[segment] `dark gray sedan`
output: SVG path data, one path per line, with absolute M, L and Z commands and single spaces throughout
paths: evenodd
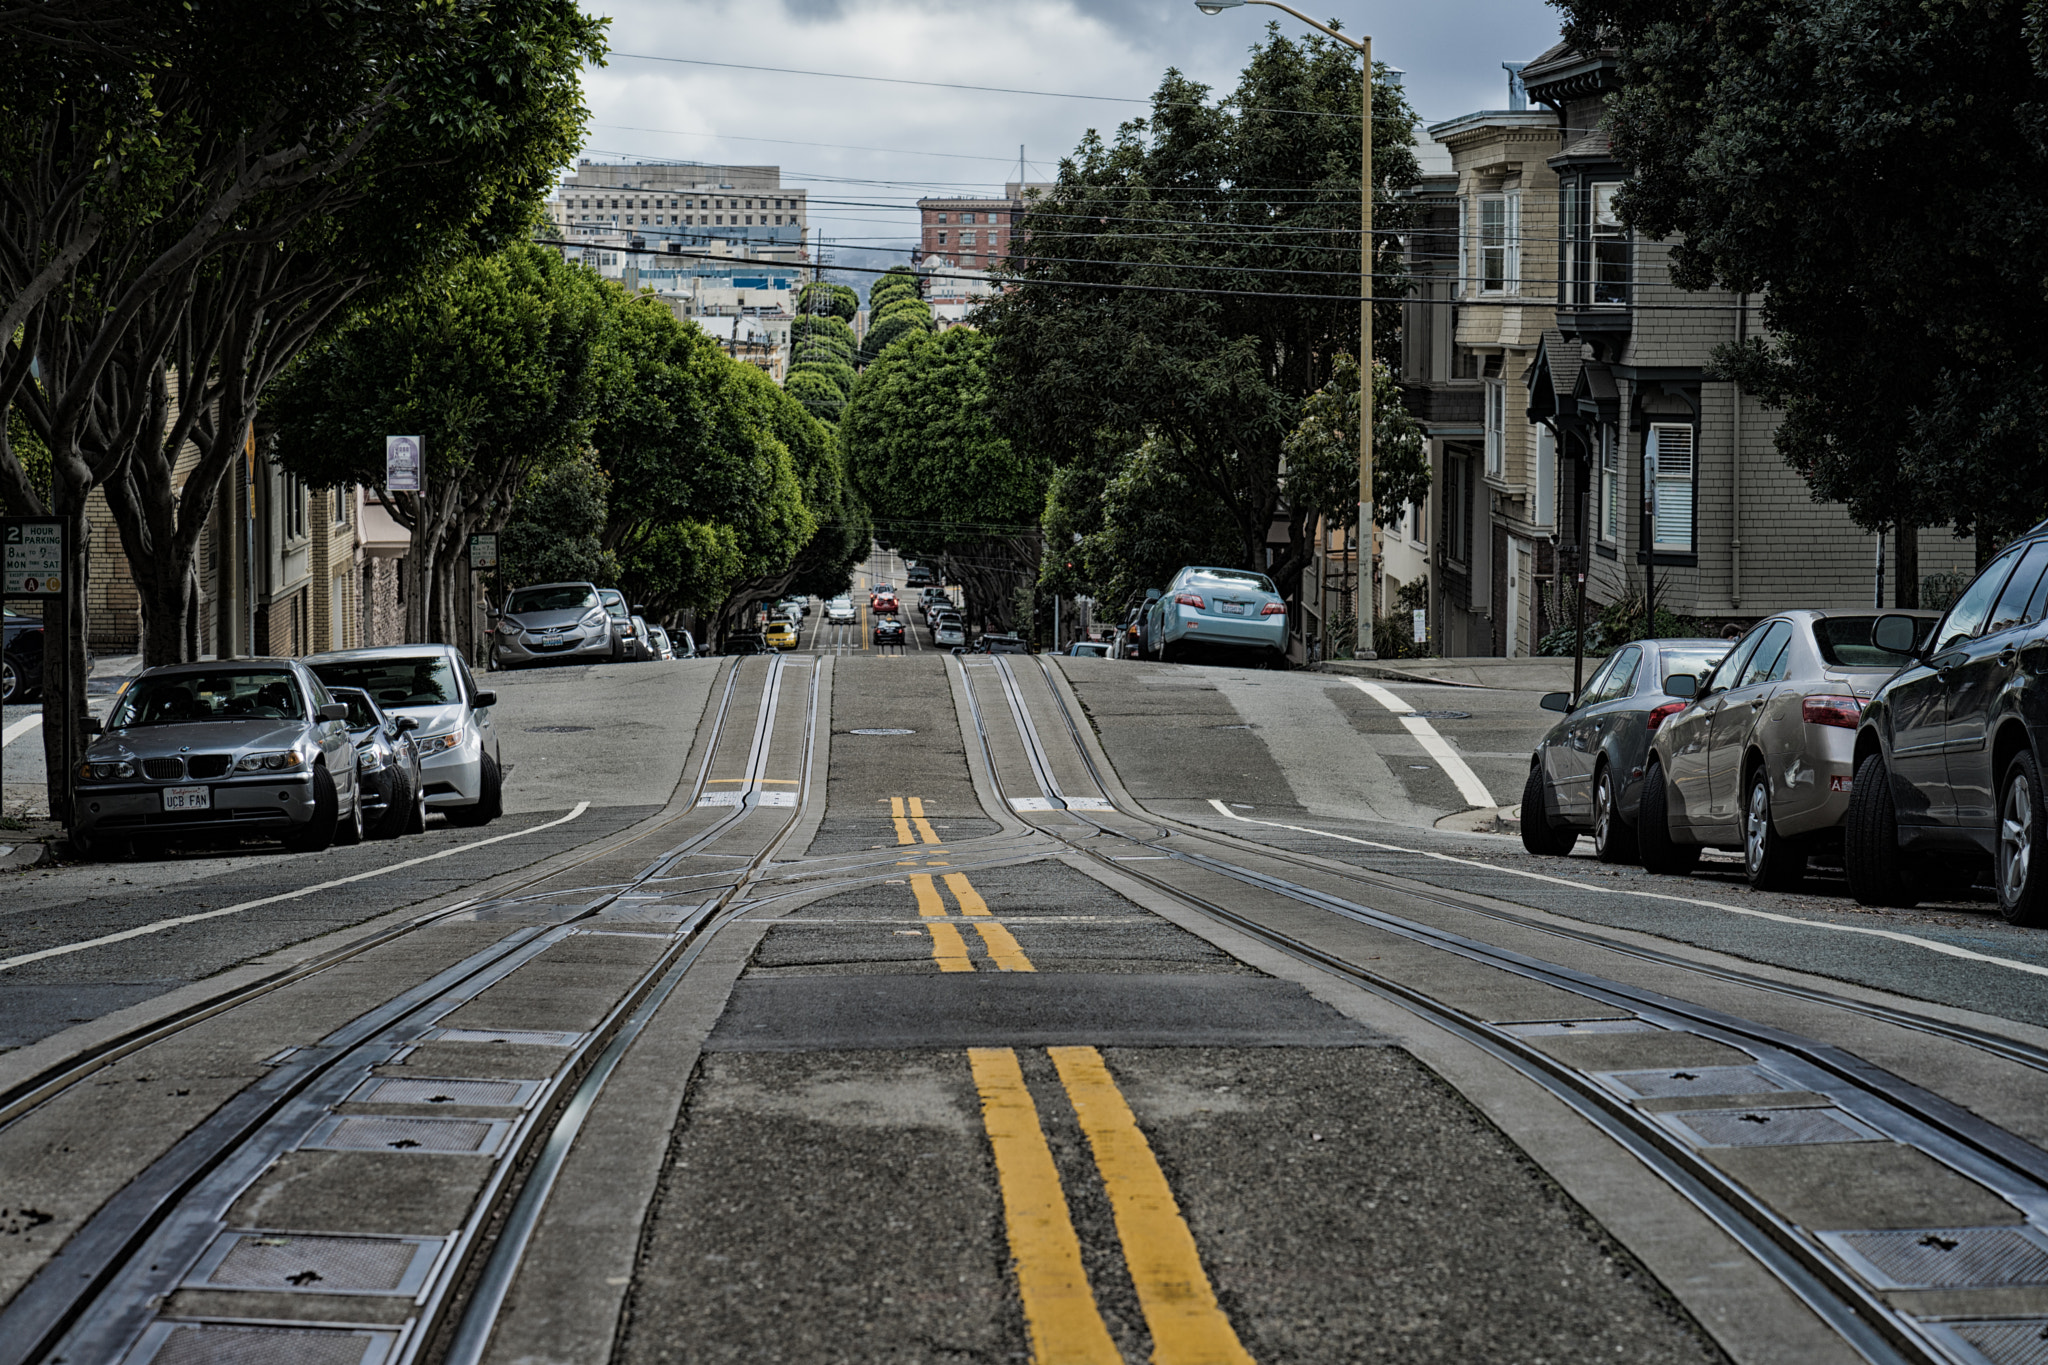
M 330 687 L 330 696 L 348 707 L 347 725 L 357 750 L 357 771 L 363 787 L 365 832 L 372 838 L 392 838 L 424 830 L 426 803 L 418 747 L 411 735 L 419 726 L 414 716 L 387 716 L 365 689 L 349 687 Z
M 1663 721 L 1687 705 L 1664 694 L 1665 679 L 1674 675 L 1698 676 L 1713 668 L 1728 651 L 1729 642 L 1717 639 L 1635 640 L 1615 650 L 1586 683 L 1577 698 L 1562 692 L 1544 695 L 1540 705 L 1565 714 L 1536 745 L 1523 795 L 1521 827 L 1524 845 L 1534 855 L 1568 855 L 1581 832 L 1592 833 L 1598 858 L 1607 862 L 1629 862 L 1636 857 L 1635 824 L 1640 801 L 1643 767 L 1652 736 Z
M 244 659 L 231 662 L 170 665 L 145 670 L 119 694 L 101 737 L 89 746 L 80 769 L 73 850 L 89 856 L 191 835 L 272 835 L 296 852 L 361 841 L 365 811 L 354 743 L 345 724 L 347 709 L 311 670 L 292 659 Z

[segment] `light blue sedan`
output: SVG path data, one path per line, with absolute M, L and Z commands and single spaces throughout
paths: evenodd
M 1285 656 L 1287 632 L 1286 607 L 1270 579 L 1261 573 L 1224 568 L 1192 566 L 1183 568 L 1163 591 L 1147 603 L 1144 639 L 1147 657 L 1174 663 L 1196 649 L 1258 656 L 1244 662 L 1279 663 Z

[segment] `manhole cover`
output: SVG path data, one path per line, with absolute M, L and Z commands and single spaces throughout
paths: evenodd
M 1458 710 L 1421 710 L 1402 713 L 1402 718 L 1408 718 L 1430 720 L 1459 720 L 1471 718 L 1471 713 Z
M 859 728 L 846 732 L 854 735 L 871 736 L 898 736 L 915 734 L 916 730 L 904 728 Z
M 567 733 L 588 732 L 594 727 L 577 725 L 549 725 L 551 726 L 528 727 L 526 733 Z

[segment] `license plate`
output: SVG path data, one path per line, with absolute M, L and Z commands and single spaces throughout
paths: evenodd
M 202 786 L 168 788 L 162 792 L 163 808 L 166 812 L 184 811 L 201 811 L 211 809 L 210 788 Z
M 1241 616 L 1246 614 L 1247 610 L 1246 603 L 1219 603 L 1219 610 L 1224 614 Z

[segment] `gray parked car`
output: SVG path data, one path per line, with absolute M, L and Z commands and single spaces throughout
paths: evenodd
M 179 664 L 145 670 L 119 694 L 101 737 L 88 746 L 81 766 L 73 851 L 92 857 L 190 835 L 274 834 L 295 852 L 361 841 L 365 813 L 354 743 L 345 724 L 347 709 L 304 664 L 292 659 L 245 659 L 228 662 Z
M 620 658 L 622 637 L 600 597 L 600 590 L 588 582 L 560 582 L 521 587 L 508 595 L 492 634 L 492 661 L 498 668 L 513 669 L 541 664 L 602 661 Z
M 426 805 L 418 748 L 412 736 L 419 724 L 413 716 L 388 717 L 368 693 L 358 688 L 332 687 L 329 695 L 349 708 L 346 723 L 356 746 L 357 772 L 363 787 L 365 833 L 374 838 L 391 838 L 423 831 Z
M 312 656 L 304 662 L 328 685 L 360 688 L 370 694 L 387 715 L 412 716 L 419 724 L 414 737 L 420 753 L 426 805 L 457 825 L 484 825 L 502 813 L 502 768 L 498 737 L 490 710 L 497 704 L 496 692 L 479 688 L 458 651 L 447 645 L 423 644 L 360 649 Z
M 1751 886 L 1784 888 L 1802 881 L 1812 852 L 1839 850 L 1855 772 L 1854 751 L 1863 705 L 1912 655 L 1883 649 L 1872 639 L 1879 612 L 1791 610 L 1756 623 L 1696 691 L 1683 679 L 1674 690 L 1688 702 L 1656 735 L 1644 781 L 1641 850 L 1643 865 L 1654 873 L 1683 874 L 1696 865 L 1703 846 L 1742 851 Z M 1938 613 L 1896 613 L 1932 623 Z
M 1614 651 L 1583 686 L 1577 699 L 1562 691 L 1543 696 L 1542 707 L 1566 713 L 1536 744 L 1522 798 L 1521 839 L 1532 854 L 1556 856 L 1568 855 L 1581 832 L 1592 833 L 1597 857 L 1606 862 L 1631 862 L 1636 856 L 1635 830 L 1646 754 L 1657 729 L 1686 704 L 1664 696 L 1664 679 L 1675 674 L 1702 675 L 1727 652 L 1728 642 L 1719 639 L 1635 640 Z

